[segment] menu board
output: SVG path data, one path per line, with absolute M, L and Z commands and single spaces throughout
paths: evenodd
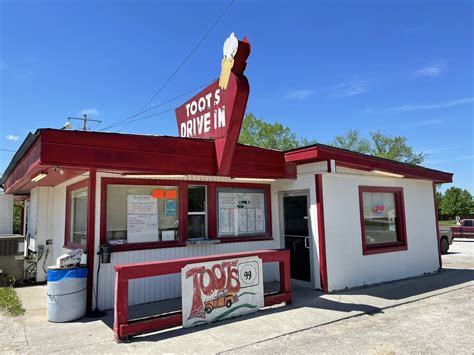
M 265 232 L 265 216 L 264 212 L 265 204 L 265 195 L 263 191 L 247 189 L 240 189 L 236 190 L 230 189 L 218 189 L 218 206 L 219 210 L 218 221 L 218 234 L 221 236 L 231 235 L 233 236 L 238 235 L 261 234 Z
M 145 242 L 158 241 L 158 216 L 157 199 L 156 199 L 149 195 L 127 195 L 127 242 L 130 243 Z

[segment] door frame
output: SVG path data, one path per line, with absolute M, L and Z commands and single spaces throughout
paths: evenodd
M 307 211 L 308 235 L 310 244 L 309 253 L 310 273 L 310 277 L 311 281 L 309 282 L 298 280 L 291 278 L 291 283 L 295 285 L 305 287 L 312 288 L 316 287 L 315 281 L 316 281 L 315 269 L 314 264 L 316 247 L 312 229 L 311 224 L 312 217 L 311 216 L 310 189 L 302 189 L 300 190 L 296 190 L 280 191 L 278 194 L 279 218 L 280 238 L 280 242 L 281 248 L 285 248 L 285 236 L 284 213 L 284 209 L 283 198 L 286 197 L 302 196 L 306 196 L 307 202 Z

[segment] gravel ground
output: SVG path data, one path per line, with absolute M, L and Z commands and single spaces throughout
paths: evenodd
M 194 329 L 179 329 L 137 337 L 128 343 L 117 343 L 113 341 L 112 314 L 100 319 L 84 319 L 74 322 L 56 324 L 47 322 L 44 299 L 45 285 L 18 289 L 26 311 L 24 316 L 12 317 L 0 312 L 0 355 L 12 353 L 40 354 L 45 353 L 85 354 L 122 353 L 201 353 L 206 354 L 219 352 L 249 354 L 254 353 L 274 354 L 339 353 L 389 354 L 402 353 L 459 353 L 474 354 L 474 240 L 455 241 L 443 259 L 444 270 L 440 273 L 327 295 L 304 289 L 294 290 L 298 297 L 289 308 L 269 310 L 239 320 L 222 322 L 218 327 L 202 327 Z
M 453 243 L 450 247 L 448 253 L 448 254 L 442 256 L 443 268 L 453 268 L 474 269 L 474 239 L 455 239 Z
M 241 354 L 260 353 L 264 354 L 337 353 L 391 354 L 420 353 L 449 354 L 453 353 L 474 354 L 474 288 L 472 284 L 463 288 L 410 303 L 387 309 L 380 313 L 373 315 L 364 315 L 284 336 L 232 350 L 226 353 Z M 454 241 L 447 255 L 443 256 L 443 267 L 455 269 L 474 269 L 474 240 Z

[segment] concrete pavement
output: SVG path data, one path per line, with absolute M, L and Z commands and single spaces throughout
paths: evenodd
M 445 268 L 441 273 L 375 286 L 368 287 L 326 295 L 316 291 L 302 288 L 294 288 L 294 301 L 292 305 L 269 308 L 252 315 L 222 322 L 218 325 L 197 327 L 190 329 L 179 328 L 135 337 L 129 343 L 114 343 L 112 328 L 112 311 L 106 317 L 95 319 L 84 318 L 76 322 L 57 324 L 46 322 L 45 286 L 37 286 L 17 289 L 27 311 L 24 316 L 16 317 L 0 315 L 0 352 L 43 353 L 57 352 L 78 353 L 118 353 L 135 351 L 161 353 L 212 353 L 230 351 L 252 352 L 259 343 L 263 344 L 299 333 L 338 324 L 342 322 L 355 322 L 355 327 L 360 330 L 357 325 L 364 314 L 394 314 L 395 319 L 399 306 L 407 306 L 422 301 L 468 292 L 466 296 L 471 297 L 474 284 L 474 257 L 474 241 L 464 241 L 451 245 L 450 254 L 443 257 Z M 134 310 L 138 312 L 160 306 L 155 303 Z

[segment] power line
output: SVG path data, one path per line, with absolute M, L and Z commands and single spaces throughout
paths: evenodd
M 212 78 L 212 80 L 192 89 L 174 97 L 160 103 L 148 109 L 143 111 L 141 114 L 151 111 L 155 109 L 173 101 L 187 95 L 200 89 L 210 84 L 216 80 Z M 134 116 L 131 116 L 116 122 L 116 123 L 110 125 L 98 131 L 103 131 L 109 129 L 114 128 L 118 126 L 125 125 L 132 122 L 136 121 L 131 119 L 137 116 L 139 115 Z M 131 120 L 130 122 L 124 122 L 128 120 Z
M 16 152 L 16 150 L 13 150 L 0 148 L 1 151 L 14 152 Z
M 160 115 L 165 113 L 170 112 L 175 110 L 175 108 L 171 108 L 160 112 L 145 116 L 135 118 L 135 119 L 129 121 L 129 122 L 123 124 L 127 124 L 144 119 L 155 116 Z
M 224 16 L 228 11 L 235 0 L 231 0 L 229 3 L 220 15 L 192 49 L 189 53 L 178 66 L 168 79 L 167 79 L 155 93 L 143 106 L 137 113 L 121 121 L 123 122 L 127 120 L 132 119 L 141 114 L 145 109 L 159 94 L 169 83 L 175 76 L 184 65 L 197 50 L 201 45 L 210 33 Z

